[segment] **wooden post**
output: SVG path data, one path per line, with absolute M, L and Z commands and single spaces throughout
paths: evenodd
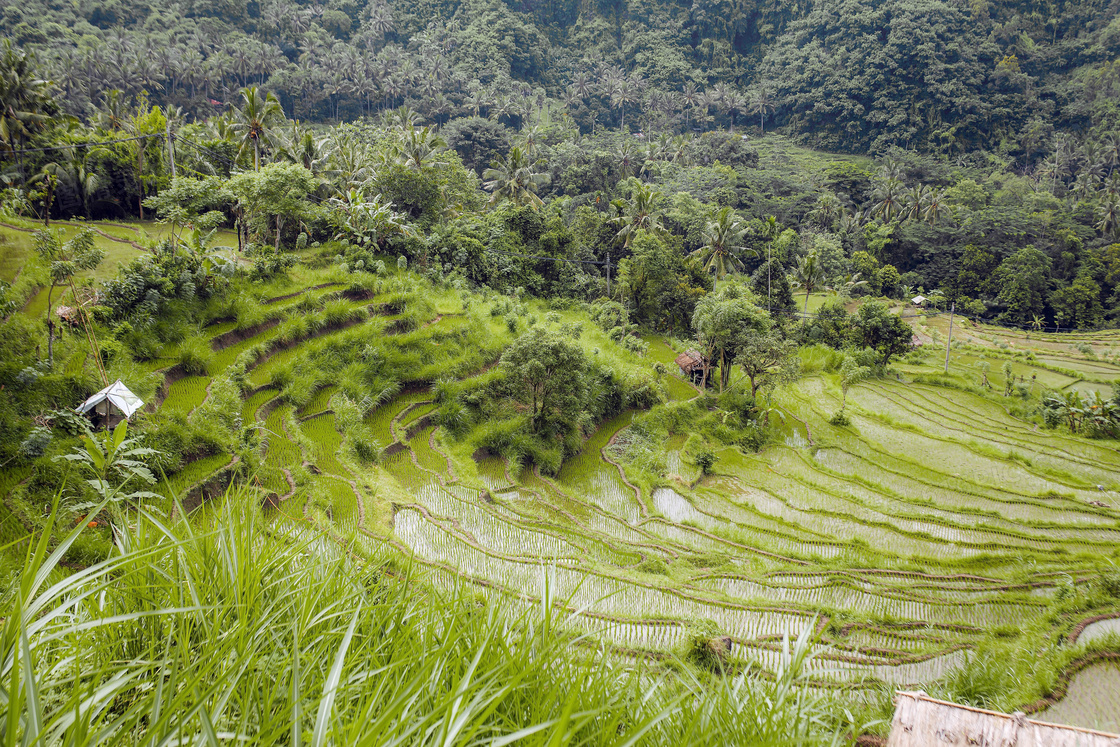
M 176 178 L 176 168 L 170 124 L 170 120 L 168 120 L 166 124 L 166 138 L 170 164 L 172 179 Z
M 953 326 L 953 320 L 955 312 L 955 301 L 951 305 L 951 310 L 948 336 L 946 348 L 945 367 L 944 373 L 948 375 L 949 357 Z

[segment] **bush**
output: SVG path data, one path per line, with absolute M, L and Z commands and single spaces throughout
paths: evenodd
M 711 474 L 717 459 L 716 455 L 709 449 L 705 447 L 696 454 L 695 461 L 697 465 L 705 475 Z
M 195 338 L 184 343 L 180 347 L 179 364 L 187 375 L 207 375 L 213 359 L 213 351 L 207 341 L 201 338 Z

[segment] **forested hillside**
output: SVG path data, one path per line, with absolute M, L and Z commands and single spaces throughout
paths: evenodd
M 512 126 L 539 119 L 542 109 L 569 115 L 585 133 L 600 125 L 667 132 L 751 122 L 778 128 L 820 147 L 859 152 L 897 146 L 954 155 L 981 148 L 997 151 L 1027 167 L 1061 152 L 1061 134 L 1102 146 L 1117 127 L 1120 4 L 1113 0 L 1039 2 L 1020 0 L 833 0 L 801 3 L 782 0 L 539 2 L 393 0 L 329 0 L 325 3 L 284 0 L 199 0 L 132 4 L 110 0 L 66 4 L 32 0 L 25 4 L 7 3 L 0 17 L 0 31 L 28 50 L 35 49 L 62 90 L 65 111 L 86 116 L 112 88 L 205 117 L 237 104 L 237 89 L 256 84 L 276 93 L 289 115 L 304 121 L 340 121 L 405 104 L 433 123 L 480 112 Z

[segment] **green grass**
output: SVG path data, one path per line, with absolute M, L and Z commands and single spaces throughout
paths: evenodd
M 34 677 L 35 688 L 14 688 L 9 707 L 19 714 L 36 713 L 39 732 L 50 742 L 84 741 L 83 727 L 113 741 L 188 739 L 211 730 L 235 729 L 242 739 L 258 744 L 288 743 L 294 727 L 314 743 L 351 744 L 375 733 L 378 741 L 414 742 L 419 733 L 432 733 L 453 744 L 483 735 L 487 741 L 525 729 L 539 739 L 586 743 L 769 743 L 792 738 L 803 744 L 829 744 L 843 725 L 825 726 L 820 696 L 793 696 L 811 647 L 808 639 L 796 641 L 785 676 L 772 683 L 706 677 L 667 680 L 651 692 L 648 666 L 618 667 L 592 648 L 571 647 L 563 611 L 516 604 L 499 614 L 497 598 L 480 608 L 474 594 L 452 583 L 419 596 L 410 575 L 384 574 L 383 560 L 356 564 L 305 522 L 262 522 L 251 496 L 235 494 L 213 514 L 209 530 L 188 532 L 182 522 L 158 523 L 141 517 L 124 525 L 127 549 L 87 571 L 86 578 L 105 590 L 94 598 L 76 576 L 48 589 L 30 581 L 53 570 L 44 550 L 30 558 L 18 595 L 24 613 L 6 614 L 0 646 L 11 653 L 21 644 L 31 659 L 7 655 L 1 675 L 9 682 Z M 173 678 L 176 687 L 135 687 L 128 676 L 139 670 L 147 682 Z M 89 625 L 73 625 L 66 607 L 83 603 Z M 30 721 L 18 720 L 13 737 L 22 738 L 33 729 Z M 72 661 L 74 668 L 65 672 L 46 663 L 57 657 Z M 129 641 L 125 656 L 113 642 Z

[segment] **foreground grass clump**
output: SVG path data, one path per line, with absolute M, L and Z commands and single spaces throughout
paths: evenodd
M 7 743 L 143 744 L 172 740 L 215 745 L 234 741 L 261 744 L 638 744 L 679 743 L 826 744 L 838 741 L 819 701 L 795 685 L 808 640 L 801 640 L 775 683 L 761 683 L 686 669 L 669 677 L 639 666 L 626 667 L 559 633 L 564 623 L 550 609 L 531 607 L 515 618 L 460 591 L 436 592 L 410 576 L 408 569 L 384 563 L 359 563 L 305 525 L 264 519 L 247 493 L 234 492 L 203 523 L 168 522 L 145 512 L 125 518 L 114 509 L 117 543 L 109 559 L 68 575 L 57 563 L 84 529 L 76 528 L 50 551 L 51 525 L 28 550 L 24 568 L 4 599 L 0 667 L 8 709 L 2 728 Z

